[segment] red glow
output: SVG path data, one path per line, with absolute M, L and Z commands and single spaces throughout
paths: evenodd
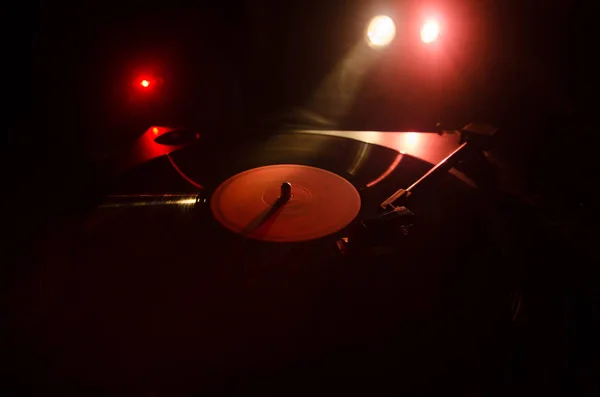
M 142 79 L 144 80 L 141 80 L 140 85 L 145 88 L 148 88 L 150 85 L 150 81 L 146 79 Z
M 156 136 L 159 132 L 159 128 L 155 127 L 154 128 L 153 126 L 152 131 Z
M 382 181 L 390 175 L 396 168 L 399 164 L 403 156 L 402 154 L 398 154 L 396 158 L 384 172 L 377 178 L 366 185 L 367 187 L 371 187 L 377 184 Z
M 171 164 L 178 174 L 184 179 L 191 184 L 197 188 L 202 189 L 204 189 L 203 186 L 197 183 L 192 179 L 185 174 L 177 165 L 170 155 L 170 154 L 167 153 L 166 155 Z

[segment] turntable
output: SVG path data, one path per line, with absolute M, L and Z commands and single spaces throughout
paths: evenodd
M 204 142 L 192 133 L 190 142 L 157 140 L 151 129 L 115 167 L 127 170 L 114 179 L 104 202 L 74 228 L 72 246 L 53 249 L 44 270 L 42 284 L 48 328 L 42 331 L 53 341 L 49 355 L 61 357 L 51 368 L 52 376 L 113 389 L 153 390 L 157 393 L 222 391 L 353 390 L 357 387 L 405 389 L 439 387 L 477 378 L 484 347 L 509 320 L 508 293 L 499 247 L 481 216 L 480 195 L 469 185 L 447 173 L 467 142 L 433 168 L 430 163 L 384 146 L 325 133 L 284 131 L 253 145 L 231 142 L 226 147 Z M 412 191 L 436 174 L 435 184 L 407 198 Z

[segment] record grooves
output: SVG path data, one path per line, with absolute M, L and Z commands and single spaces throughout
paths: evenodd
M 202 191 L 181 178 L 164 156 L 142 165 L 116 180 L 111 193 L 121 195 L 179 193 L 182 198 L 169 197 L 170 205 L 100 207 L 75 231 L 72 245 L 63 249 L 70 254 L 49 256 L 44 273 L 44 316 L 53 320 L 37 331 L 54 341 L 47 354 L 61 356 L 61 364 L 52 368 L 56 377 L 77 377 L 83 384 L 146 385 L 163 393 L 173 390 L 204 392 L 234 388 L 264 390 L 294 383 L 298 390 L 319 387 L 323 378 L 336 387 L 386 376 L 401 370 L 408 374 L 427 369 L 430 374 L 443 374 L 443 362 L 458 344 L 466 351 L 476 350 L 477 340 L 457 329 L 477 329 L 486 336 L 486 327 L 494 324 L 492 290 L 483 280 L 489 279 L 490 267 L 481 265 L 481 257 L 489 257 L 485 233 L 473 228 L 475 200 L 472 190 L 450 176 L 443 184 L 443 200 L 436 196 L 419 202 L 414 209 L 420 220 L 420 236 L 407 240 L 397 258 L 359 262 L 345 260 L 335 245 L 348 226 L 379 211 L 379 203 L 399 187 L 408 185 L 432 166 L 384 147 L 346 139 L 311 134 L 283 133 L 252 147 L 235 149 L 198 144 L 171 154 L 178 167 L 206 190 Z M 284 181 L 291 184 L 291 196 L 277 205 Z M 456 236 L 474 242 L 475 250 L 465 251 Z M 437 358 L 426 364 L 421 356 L 434 354 Z

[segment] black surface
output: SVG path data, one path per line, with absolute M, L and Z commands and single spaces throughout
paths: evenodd
M 493 389 L 504 365 L 501 349 L 508 323 L 507 274 L 511 270 L 500 262 L 500 246 L 490 238 L 492 225 L 483 221 L 476 193 L 450 176 L 439 185 L 439 192 L 414 201 L 411 207 L 420 222 L 396 255 L 382 260 L 349 261 L 337 253 L 334 236 L 304 243 L 279 244 L 250 241 L 226 231 L 212 219 L 207 203 L 181 209 L 177 206 L 98 209 L 84 219 L 64 219 L 51 225 L 32 256 L 41 269 L 14 286 L 15 299 L 28 295 L 32 300 L 21 302 L 10 323 L 18 364 L 32 367 L 12 380 L 26 390 L 38 388 L 60 392 L 159 395 L 173 395 L 211 391 L 344 391 L 363 390 L 430 391 L 453 387 L 475 393 Z M 172 155 L 182 170 L 210 191 L 229 175 L 259 165 L 294 163 L 321 167 L 349 179 L 360 191 L 363 205 L 359 218 L 376 212 L 380 201 L 400 186 L 407 186 L 430 166 L 406 155 L 384 181 L 368 189 L 365 185 L 383 173 L 399 154 L 386 148 L 341 138 L 304 134 L 278 134 L 258 145 L 223 152 L 214 147 L 194 146 Z M 114 193 L 195 192 L 195 188 L 179 177 L 163 157 L 135 169 L 114 186 Z
M 154 142 L 164 145 L 188 145 L 199 139 L 199 133 L 194 131 L 186 130 L 174 130 L 163 134 L 156 138 Z
M 2 350 L 4 394 L 31 395 L 26 387 L 49 383 L 61 388 L 56 369 L 65 361 L 63 351 L 75 349 L 47 332 L 51 317 L 38 287 L 43 255 L 39 247 L 55 249 L 57 261 L 68 264 L 78 229 L 67 226 L 94 181 L 87 164 L 92 153 L 133 141 L 150 125 L 171 120 L 179 126 L 194 122 L 208 132 L 230 141 L 249 134 L 246 124 L 291 106 L 302 106 L 355 40 L 360 40 L 364 24 L 379 5 L 405 5 L 395 1 L 280 1 L 231 1 L 217 3 L 133 1 L 79 3 L 49 1 L 8 3 L 4 12 L 7 31 L 4 37 L 8 71 L 4 72 L 7 104 L 2 162 L 5 206 L 5 260 L 2 267 Z M 456 45 L 445 65 L 450 66 L 443 88 L 420 72 L 429 59 L 391 48 L 368 77 L 352 111 L 342 125 L 350 129 L 429 130 L 439 120 L 454 128 L 476 119 L 493 123 L 504 131 L 495 147 L 525 180 L 528 190 L 539 191 L 542 200 L 535 212 L 503 203 L 502 217 L 535 226 L 508 233 L 524 251 L 512 258 L 513 264 L 528 270 L 524 279 L 528 318 L 517 327 L 511 374 L 498 383 L 518 385 L 522 394 L 583 393 L 598 395 L 598 292 L 590 198 L 595 175 L 593 138 L 596 107 L 593 98 L 595 70 L 593 23 L 588 23 L 586 4 L 562 1 L 483 1 L 447 2 L 447 10 L 464 7 L 466 20 L 480 24 L 481 31 L 460 30 L 464 38 L 473 37 L 472 45 Z M 159 60 L 167 95 L 155 103 L 130 101 L 131 72 Z M 100 394 L 108 389 L 94 386 L 84 376 L 67 375 L 62 388 Z M 154 372 L 145 378 L 137 384 L 153 384 Z M 456 242 L 456 233 L 448 233 L 449 244 Z M 10 394 L 12 383 L 24 386 Z M 151 394 L 141 385 L 136 394 Z M 78 322 L 64 312 L 65 321 Z M 60 313 L 61 301 L 52 310 Z M 391 371 L 393 380 L 402 371 Z M 460 25 L 464 19 L 451 19 Z

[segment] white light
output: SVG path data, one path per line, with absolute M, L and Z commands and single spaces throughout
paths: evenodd
M 433 20 L 428 20 L 423 26 L 421 33 L 421 38 L 424 43 L 431 43 L 437 39 L 440 33 L 440 27 L 438 22 Z
M 368 26 L 366 34 L 369 45 L 373 47 L 384 47 L 390 44 L 395 37 L 396 29 L 395 25 L 392 19 L 387 16 L 381 15 L 373 18 Z

